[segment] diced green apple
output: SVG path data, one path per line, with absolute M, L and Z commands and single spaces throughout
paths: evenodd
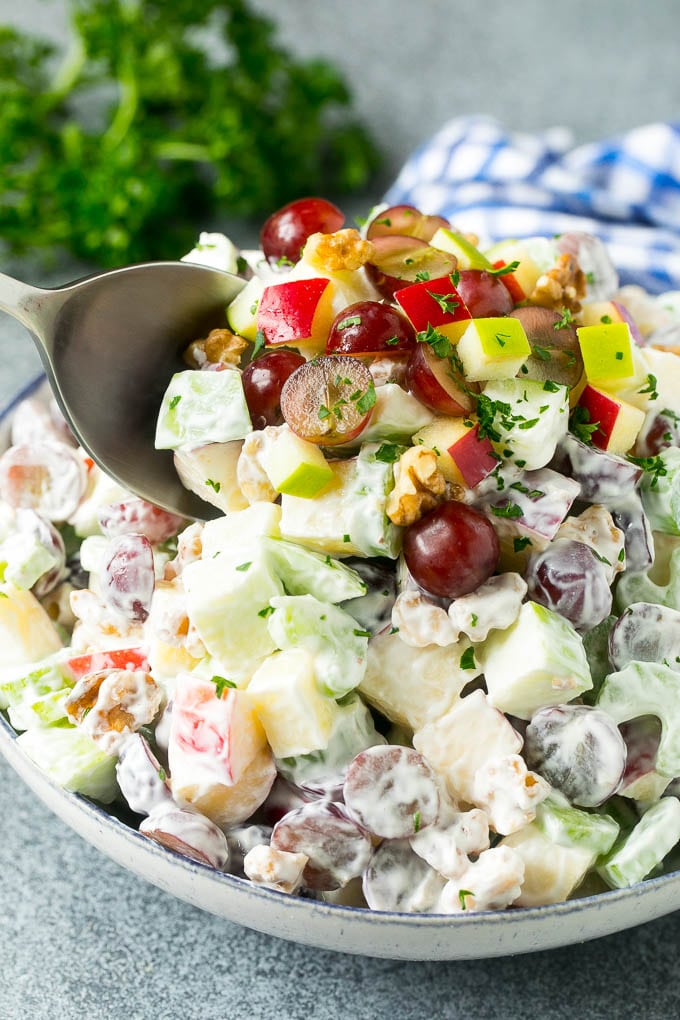
M 589 667 L 581 639 L 570 623 L 558 614 L 530 600 L 522 606 L 518 619 L 506 630 L 492 632 L 479 650 L 479 656 L 485 676 L 490 704 L 504 712 L 528 720 L 538 708 L 569 702 L 593 687 Z
M 280 758 L 306 754 L 325 749 L 328 745 L 337 706 L 333 699 L 321 693 L 316 677 L 314 657 L 303 648 L 291 648 L 270 656 L 258 667 L 249 684 L 247 691 L 266 734 L 274 755 Z
M 594 384 L 614 388 L 633 382 L 636 375 L 636 366 L 634 358 L 634 343 L 627 323 L 616 322 L 578 327 L 577 332 L 587 379 Z
M 157 449 L 177 449 L 181 447 L 198 447 L 213 443 L 225 443 L 243 438 L 253 430 L 239 372 L 235 370 L 208 372 L 196 370 L 187 370 L 174 374 L 163 398 L 158 420 L 155 443 Z
M 308 351 L 320 352 L 324 350 L 334 317 L 332 282 L 325 278 L 317 277 L 307 279 L 291 280 L 267 286 L 260 299 L 257 311 L 257 329 L 261 330 L 268 346 L 288 345 Z
M 492 267 L 491 262 L 463 235 L 450 229 L 441 227 L 435 233 L 429 242 L 431 246 L 453 254 L 457 257 L 458 268 L 462 270 L 476 269 L 489 271 Z
M 643 411 L 605 391 L 587 383 L 579 397 L 578 404 L 587 411 L 590 423 L 599 425 L 591 436 L 593 445 L 612 454 L 624 455 L 631 450 L 644 423 L 645 415 Z
M 515 376 L 526 360 L 531 356 L 532 350 L 520 320 L 509 317 L 479 318 L 471 320 L 458 342 L 457 352 L 462 362 L 466 378 L 471 381 L 485 381 L 493 379 L 505 379 Z
M 594 859 L 610 851 L 618 835 L 620 828 L 617 822 L 607 814 L 590 812 L 573 807 L 563 795 L 554 790 L 536 809 L 536 822 L 552 842 L 560 846 L 590 850 Z
M 272 557 L 275 571 L 282 581 L 287 592 L 292 595 L 310 594 L 322 601 L 336 603 L 364 596 L 367 590 L 366 585 L 357 572 L 340 561 L 282 539 L 270 538 L 262 538 L 263 546 Z
M 545 383 L 518 378 L 514 379 L 492 380 L 484 387 L 484 396 L 494 403 L 490 406 L 509 405 L 509 414 L 496 413 L 494 417 L 494 427 L 500 435 L 499 445 L 510 451 L 517 462 L 527 470 L 542 468 L 552 459 L 558 442 L 567 433 L 569 400 L 568 389 L 563 385 L 546 387 Z
M 191 449 L 181 448 L 174 452 L 174 464 L 181 482 L 185 487 L 225 513 L 244 509 L 249 505 L 239 487 L 237 477 L 237 465 L 242 445 L 241 441 L 236 440 L 228 443 L 213 443 Z
M 281 507 L 277 504 L 260 501 L 242 510 L 229 513 L 225 516 L 206 522 L 201 533 L 202 555 L 204 559 L 212 559 L 218 556 L 225 557 L 238 564 L 248 557 L 244 555 L 253 547 L 258 549 L 261 537 L 280 537 L 280 529 Z
M 435 279 L 417 282 L 396 291 L 394 296 L 395 300 L 404 312 L 417 332 L 425 332 L 430 326 L 455 344 L 472 318 L 449 275 Z
M 279 492 L 301 498 L 312 499 L 333 479 L 333 472 L 318 445 L 302 439 L 289 429 L 271 430 L 270 440 L 263 444 L 260 460 L 272 486 Z
M 265 282 L 255 275 L 247 282 L 245 286 L 227 307 L 226 315 L 229 328 L 235 333 L 254 343 L 257 335 L 257 314 L 259 303 L 265 288 Z

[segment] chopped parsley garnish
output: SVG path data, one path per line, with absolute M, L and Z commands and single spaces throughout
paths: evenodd
M 377 225 L 383 225 L 389 228 L 392 225 L 391 220 L 388 216 L 383 218 L 377 219 L 373 222 Z
M 354 629 L 353 632 L 354 636 L 370 638 L 372 635 L 370 631 L 366 630 L 358 629 Z
M 351 540 L 350 534 L 345 533 L 347 534 L 343 534 L 343 542 L 348 544 Z
M 428 323 L 427 330 L 416 333 L 416 341 L 428 343 L 437 357 L 443 358 L 447 357 L 451 354 L 452 348 L 450 340 Z
M 532 347 L 532 351 L 533 355 L 539 358 L 540 360 L 547 361 L 551 360 L 552 355 L 548 349 L 535 343 Z
M 416 811 L 413 817 L 414 829 L 414 833 L 418 833 L 420 829 L 421 823 L 421 811 Z
M 259 299 L 256 299 L 251 305 L 249 310 L 250 314 L 254 316 L 256 314 L 259 304 Z
M 589 271 L 585 273 L 586 281 L 589 285 L 591 285 L 595 283 L 595 276 L 594 272 L 590 271 Z
M 344 330 L 350 327 L 354 326 L 361 325 L 361 316 L 357 315 L 353 315 L 346 318 L 339 322 L 337 326 L 337 330 Z
M 515 553 L 520 552 L 529 546 L 533 546 L 531 540 L 527 537 L 515 537 L 513 540 L 513 549 Z
M 263 330 L 257 329 L 255 340 L 251 357 L 251 360 L 253 360 L 265 346 L 266 339 Z
M 244 273 L 248 268 L 248 262 L 243 256 L 239 255 L 236 260 L 237 273 L 240 274 Z
M 223 694 L 226 689 L 236 689 L 237 685 L 234 681 L 218 675 L 214 675 L 210 680 L 215 684 L 216 690 L 216 695 L 218 699 L 221 699 Z
M 600 426 L 599 422 L 592 423 L 587 409 L 581 405 L 577 405 L 572 414 L 570 422 L 570 429 L 573 435 L 581 441 L 587 444 L 592 444 L 592 434 L 598 430 Z
M 172 410 L 178 405 L 182 398 L 182 395 L 177 394 L 170 399 L 169 406 L 170 410 Z
M 381 444 L 374 454 L 376 460 L 385 463 L 393 463 L 399 460 L 403 447 L 395 443 L 390 443 L 386 442 Z
M 569 308 L 563 307 L 560 319 L 556 321 L 553 328 L 556 330 L 560 330 L 568 327 L 573 324 L 573 316 Z
M 473 647 L 468 647 L 460 658 L 460 668 L 464 670 L 472 670 L 476 669 L 476 663 Z
M 319 408 L 318 412 L 318 416 L 320 420 L 325 420 L 329 418 L 331 414 L 330 410 L 327 406 L 322 404 Z
M 667 468 L 661 456 L 657 455 L 644 458 L 639 458 L 628 455 L 627 459 L 634 464 L 640 467 L 651 476 L 650 488 L 657 488 L 659 478 L 667 475 Z
M 625 560 L 625 549 L 622 547 L 619 552 L 618 557 L 618 561 L 620 562 L 624 562 Z
M 399 627 L 394 626 L 389 630 L 389 635 L 393 635 L 399 632 Z
M 499 346 L 504 347 L 506 344 L 507 340 L 511 339 L 510 334 L 500 333 L 495 334 L 495 339 Z
M 517 259 L 507 264 L 495 268 L 491 268 L 486 271 L 491 275 L 502 276 L 515 272 L 521 263 Z
M 291 267 L 295 265 L 293 261 L 285 255 L 281 255 L 276 262 L 276 267 Z
M 415 275 L 415 282 L 425 282 L 430 280 L 430 273 L 425 270 L 420 270 Z M 405 260 L 408 265 L 409 260 Z
M 211 488 L 216 492 L 214 493 L 219 493 L 221 489 L 221 483 L 210 478 L 205 480 L 205 484 Z
M 165 782 L 167 775 L 163 767 L 160 767 L 157 774 L 159 779 L 161 782 Z
M 526 419 L 522 421 L 518 422 L 517 427 L 521 430 L 527 430 L 535 426 L 538 422 L 540 418 L 536 418 L 532 419 Z
M 371 380 L 365 392 L 355 401 L 357 410 L 362 414 L 366 413 L 375 405 L 377 397 L 374 383 Z
M 559 391 L 560 387 L 559 385 L 551 380 L 546 380 L 543 385 L 543 390 L 547 392 L 555 392 Z
M 594 555 L 598 560 L 606 565 L 611 566 L 611 562 L 603 555 L 599 553 L 595 549 L 591 549 Z
M 464 889 L 460 889 L 458 893 L 459 902 L 460 902 L 461 908 L 464 912 L 466 909 L 466 897 L 474 895 L 472 891 Z
M 397 345 L 400 341 L 400 337 L 394 336 L 385 340 L 385 345 L 392 346 Z
M 472 627 L 476 627 L 476 626 L 478 622 L 478 615 L 472 612 L 471 617 L 471 623 Z
M 623 360 L 624 356 L 624 355 L 623 351 L 616 351 L 615 354 L 615 359 L 621 361 Z
M 266 618 L 276 611 L 273 606 L 266 606 L 258 612 L 257 617 Z
M 252 561 L 247 561 L 235 567 L 236 570 L 240 572 L 244 572 L 248 570 L 252 565 Z
M 523 509 L 516 503 L 509 502 L 505 504 L 496 506 L 491 506 L 491 511 L 494 516 L 503 518 L 516 519 L 523 516 Z
M 641 394 L 649 394 L 652 401 L 656 400 L 658 398 L 657 383 L 657 379 L 653 374 L 649 373 L 647 376 L 647 383 L 645 387 L 641 388 L 638 392 Z
M 454 314 L 456 308 L 460 307 L 460 301 L 457 300 L 455 294 L 451 292 L 444 294 L 440 294 L 436 292 L 428 290 L 427 293 L 439 306 L 442 311 L 446 314 Z
M 600 322 L 603 324 L 611 324 L 612 322 L 612 317 L 606 314 L 602 316 L 601 315 Z
M 456 269 L 449 275 L 449 279 L 450 279 L 453 287 L 455 288 L 459 285 L 460 281 L 460 272 Z

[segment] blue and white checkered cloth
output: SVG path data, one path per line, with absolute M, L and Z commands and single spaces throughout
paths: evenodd
M 596 234 L 605 242 L 624 283 L 637 283 L 653 292 L 680 288 L 680 124 L 657 123 L 637 128 L 617 138 L 573 148 L 569 131 L 558 127 L 537 135 L 510 133 L 492 118 L 472 116 L 452 120 L 410 157 L 384 199 L 390 205 L 409 203 L 425 212 L 443 215 L 463 231 L 473 232 L 488 242 L 510 237 L 545 236 L 577 230 Z

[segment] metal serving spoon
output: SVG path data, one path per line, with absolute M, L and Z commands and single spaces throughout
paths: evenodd
M 0 273 L 0 308 L 21 322 L 30 332 L 38 350 L 57 401 L 75 435 L 90 456 L 123 487 L 166 510 L 201 519 L 215 517 L 220 512 L 182 486 L 174 469 L 172 452 L 154 450 L 155 423 L 163 394 L 172 374 L 182 368 L 180 352 L 188 343 L 225 324 L 225 307 L 243 287 L 245 281 L 229 273 L 191 263 L 157 262 L 132 266 L 98 274 L 55 289 L 36 288 Z

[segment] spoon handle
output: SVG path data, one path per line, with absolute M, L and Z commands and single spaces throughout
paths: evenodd
M 52 353 L 49 326 L 57 309 L 62 303 L 58 291 L 41 289 L 21 282 L 0 272 L 0 311 L 6 312 L 24 325 L 31 333 L 42 355 L 51 358 Z

